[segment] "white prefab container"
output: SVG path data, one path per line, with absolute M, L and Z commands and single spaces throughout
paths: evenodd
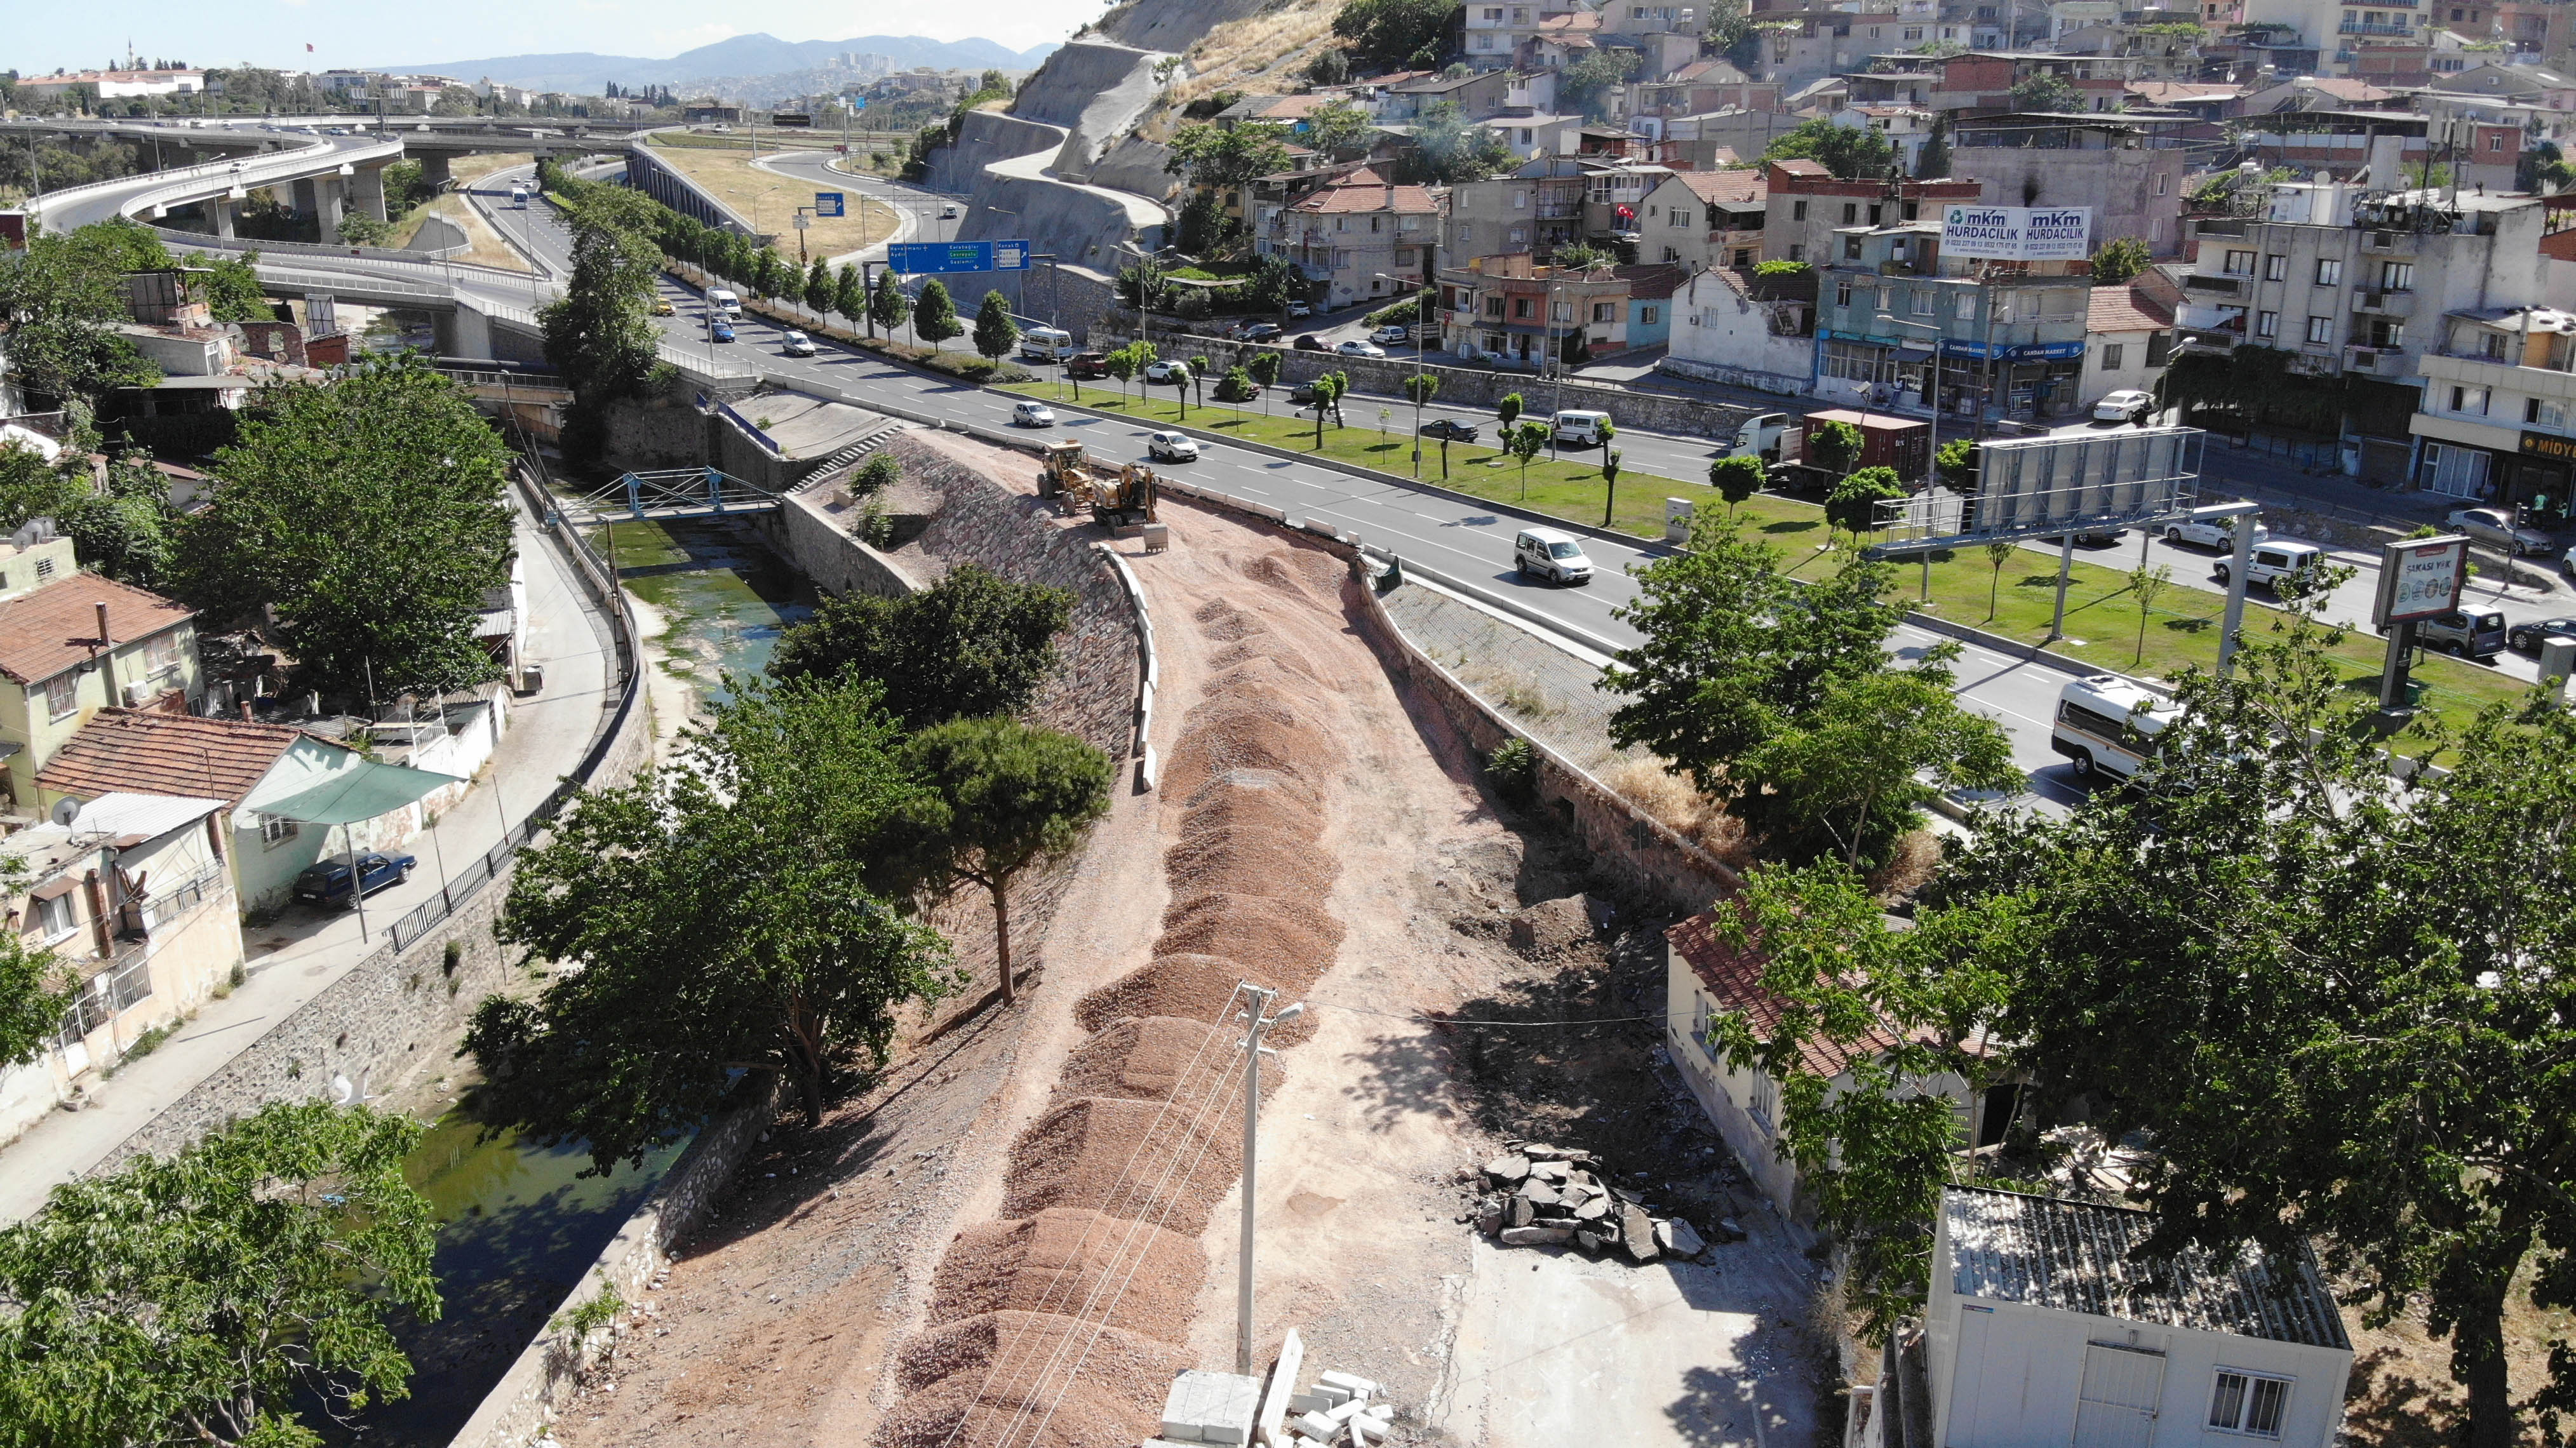
M 2146 1212 L 1986 1189 L 1951 1187 L 1942 1193 L 1925 1321 L 1934 1442 L 1945 1448 L 2063 1448 L 2068 1445 L 2260 1444 L 2270 1448 L 2329 1448 L 2340 1432 L 2353 1348 L 2312 1253 L 2192 1252 L 2158 1270 L 2129 1255 L 2155 1225 Z

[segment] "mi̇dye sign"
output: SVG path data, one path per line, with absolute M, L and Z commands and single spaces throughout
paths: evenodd
M 2090 254 L 2091 207 L 2026 208 L 1957 204 L 1945 208 L 1941 242 L 1942 256 L 2019 261 L 2082 260 Z

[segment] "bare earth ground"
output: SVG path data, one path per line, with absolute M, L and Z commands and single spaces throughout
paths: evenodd
M 1657 1060 L 1661 969 L 1655 921 L 1584 914 L 1582 861 L 1496 815 L 1446 724 L 1413 710 L 1371 651 L 1338 559 L 1270 529 L 1167 503 L 1173 548 L 1151 556 L 1122 541 L 1157 619 L 1163 792 L 1116 795 L 1036 956 L 1043 974 L 1011 1012 L 950 1003 L 939 1026 L 912 1036 L 884 1081 L 809 1134 L 786 1120 L 672 1274 L 598 1386 L 558 1431 L 566 1445 L 889 1444 L 964 1442 L 1131 1443 L 1144 1436 L 1174 1366 L 1233 1366 L 1237 1119 L 1214 1066 L 1237 1037 L 1213 1019 L 1233 973 L 1276 979 L 1310 1006 L 1266 1064 L 1258 1207 L 1256 1355 L 1265 1365 L 1291 1325 L 1308 1342 L 1310 1370 L 1337 1366 L 1382 1380 L 1401 1409 L 1400 1442 L 1559 1443 L 1571 1392 L 1600 1442 L 1804 1444 L 1815 1395 L 1803 1319 L 1808 1267 L 1733 1196 L 1731 1167 Z M 1543 1137 L 1599 1150 L 1660 1207 L 1702 1217 L 1734 1211 L 1757 1236 L 1702 1267 L 1633 1267 L 1476 1244 L 1460 1171 L 1499 1152 L 1505 1136 Z M 1213 1157 L 1140 1210 L 1118 1199 L 1124 1126 L 1186 1099 L 1194 1080 L 1222 1107 L 1200 1118 Z M 1121 1288 L 1105 1270 L 1090 1227 L 1108 1219 L 1140 1246 Z M 1237 807 L 1275 787 L 1300 808 L 1259 825 Z M 1031 1373 L 1063 1342 L 1090 1353 L 1081 1369 Z M 1029 1396 L 1068 1404 L 1055 1418 L 1016 1410 Z M 1434 1026 L 1426 1011 L 1517 1026 Z M 961 913 L 961 954 L 989 954 Z M 1629 932 L 1616 956 L 1589 926 Z

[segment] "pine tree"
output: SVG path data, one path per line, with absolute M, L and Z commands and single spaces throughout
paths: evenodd
M 980 304 L 973 328 L 973 344 L 977 352 L 986 358 L 997 360 L 1009 353 L 1018 338 L 1019 330 L 1011 314 L 1008 300 L 999 290 L 990 290 Z

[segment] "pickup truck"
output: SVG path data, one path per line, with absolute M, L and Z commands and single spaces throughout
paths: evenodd
M 353 904 L 350 861 L 345 857 L 320 862 L 297 873 L 292 888 L 295 899 L 320 906 Z M 360 894 L 371 894 L 403 882 L 416 864 L 416 856 L 366 852 L 356 858 L 358 877 L 364 883 Z

